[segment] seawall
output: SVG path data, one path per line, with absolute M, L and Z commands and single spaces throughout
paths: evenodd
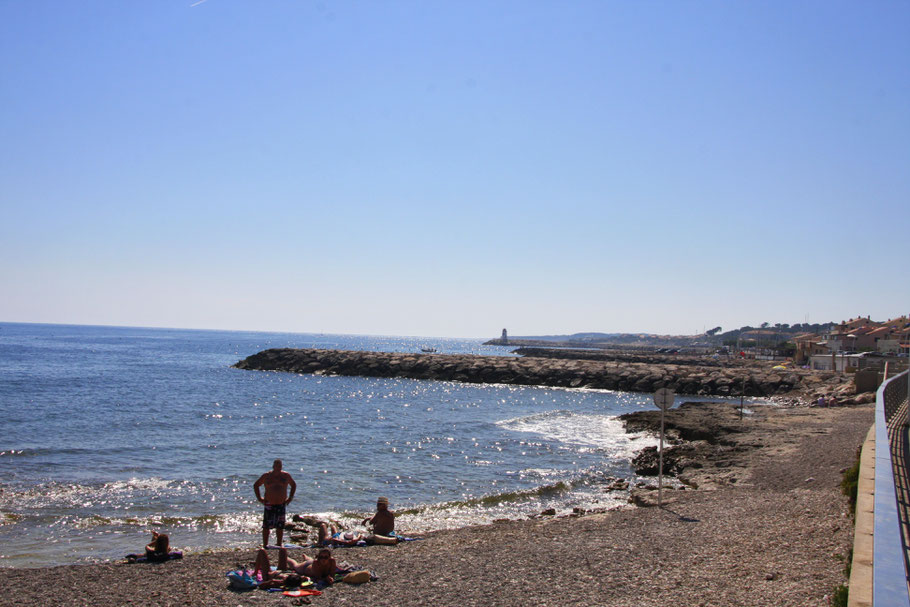
M 525 357 L 521 358 L 471 355 L 423 354 L 285 348 L 265 350 L 236 363 L 234 367 L 241 369 L 311 374 L 382 377 L 395 377 L 465 382 L 588 388 L 643 392 L 651 392 L 660 387 L 668 387 L 680 394 L 739 396 L 743 390 L 746 396 L 771 396 L 787 394 L 809 398 L 817 391 L 826 392 L 843 384 L 845 380 L 831 375 L 824 377 L 802 371 L 769 371 L 758 366 L 729 368 L 707 366 Z

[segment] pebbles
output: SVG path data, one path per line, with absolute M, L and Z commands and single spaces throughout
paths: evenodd
M 845 524 L 847 505 L 839 487 L 841 469 L 853 463 L 856 450 L 873 420 L 873 407 L 828 409 L 768 409 L 753 417 L 740 439 L 753 445 L 749 451 L 734 452 L 733 467 L 744 481 L 733 486 L 712 481 L 710 475 L 727 474 L 731 468 L 719 470 L 708 461 L 699 472 L 712 490 L 669 491 L 674 501 L 665 507 L 634 508 L 564 518 L 551 516 L 434 533 L 419 541 L 390 546 L 337 549 L 334 556 L 374 571 L 380 579 L 360 586 L 338 585 L 311 599 L 313 605 L 438 606 L 495 605 L 505 607 L 575 605 L 582 606 L 653 607 L 669 605 L 822 606 L 837 585 L 844 583 L 843 559 L 852 544 L 852 524 Z M 237 593 L 228 590 L 224 573 L 239 563 L 250 563 L 255 555 L 252 538 L 248 549 L 188 555 L 182 560 L 153 565 L 111 563 L 42 569 L 5 569 L 0 581 L 0 607 L 19 605 L 184 605 L 277 606 L 290 604 L 288 597 L 260 591 Z

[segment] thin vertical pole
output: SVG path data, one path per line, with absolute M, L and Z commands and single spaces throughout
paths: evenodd
M 664 418 L 665 414 L 664 410 L 664 406 L 661 406 L 661 425 L 659 449 L 659 465 L 658 506 L 662 508 L 662 486 L 663 464 L 663 453 L 664 431 Z
M 740 407 L 740 420 L 744 419 L 743 418 L 744 400 L 744 396 L 746 380 L 745 376 L 744 375 L 742 382 L 741 398 Z

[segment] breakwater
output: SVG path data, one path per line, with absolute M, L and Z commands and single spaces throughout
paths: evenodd
M 680 394 L 736 396 L 740 395 L 764 397 L 798 392 L 805 396 L 844 382 L 833 375 L 822 376 L 801 370 L 777 371 L 767 370 L 759 366 L 728 368 L 708 366 L 526 357 L 520 358 L 468 355 L 388 353 L 384 352 L 281 348 L 265 350 L 236 363 L 234 367 L 241 369 L 311 374 L 407 378 L 466 382 L 604 389 L 640 392 L 650 392 L 662 387 L 668 387 Z
M 512 353 L 525 357 L 610 361 L 634 363 L 688 365 L 711 367 L 743 367 L 752 365 L 751 361 L 732 356 L 708 356 L 676 353 L 666 354 L 651 351 L 614 349 L 610 350 L 598 349 L 518 347 Z

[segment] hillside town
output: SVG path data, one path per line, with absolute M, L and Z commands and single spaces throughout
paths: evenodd
M 790 338 L 794 348 L 793 353 L 794 363 L 808 366 L 813 369 L 826 370 L 847 371 L 872 367 L 883 367 L 885 362 L 892 362 L 895 368 L 900 367 L 905 368 L 910 347 L 910 318 L 904 316 L 884 321 L 873 321 L 869 316 L 855 318 L 836 324 L 823 334 L 807 333 L 798 334 Z

